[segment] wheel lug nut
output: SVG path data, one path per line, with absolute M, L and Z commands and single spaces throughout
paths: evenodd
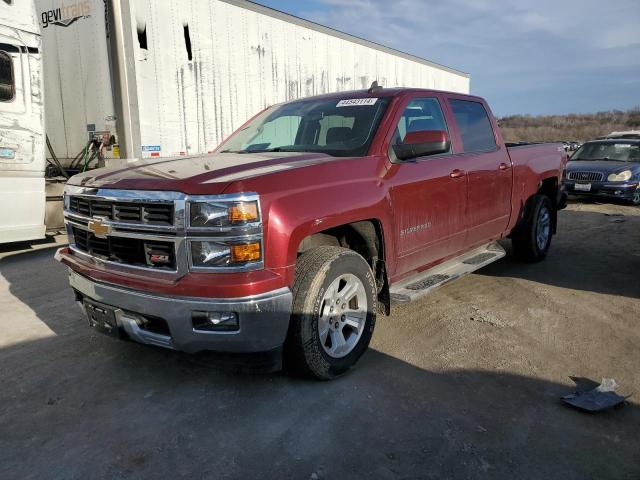
M 346 304 L 343 304 L 342 307 L 342 309 L 346 309 Z
M 344 322 L 346 318 L 346 316 L 344 315 L 341 316 L 341 321 Z
M 335 328 L 338 329 L 339 325 L 337 321 L 335 324 Z

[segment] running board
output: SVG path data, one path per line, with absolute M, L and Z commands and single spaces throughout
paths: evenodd
M 493 262 L 505 256 L 506 252 L 498 243 L 493 242 L 473 250 L 399 282 L 391 286 L 390 291 L 391 303 L 396 304 L 408 303 L 424 296 L 441 286 L 447 283 L 460 278 Z

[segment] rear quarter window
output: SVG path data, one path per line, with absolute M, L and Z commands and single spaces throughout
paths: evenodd
M 465 153 L 474 152 L 491 151 L 497 148 L 494 132 L 488 115 L 484 107 L 481 103 L 471 101 L 452 99 L 450 103 L 457 124 L 462 138 L 464 151 Z

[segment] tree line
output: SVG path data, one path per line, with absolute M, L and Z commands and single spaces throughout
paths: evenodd
M 498 119 L 505 141 L 511 142 L 526 141 L 536 142 L 577 141 L 582 142 L 606 135 L 614 131 L 640 130 L 640 105 L 628 111 L 615 110 L 586 114 L 548 115 L 533 116 L 529 115 L 514 115 L 503 117 Z

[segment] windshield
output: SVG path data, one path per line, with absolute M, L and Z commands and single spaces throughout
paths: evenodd
M 631 162 L 640 162 L 640 144 L 636 143 L 614 142 L 608 142 L 606 143 L 586 143 L 579 149 L 575 153 L 571 158 L 572 161 L 581 160 L 581 161 L 598 160 L 605 160 Z
M 369 147 L 379 123 L 390 101 L 389 97 L 378 98 L 373 97 L 348 100 L 332 99 L 303 100 L 269 108 L 232 136 L 221 148 L 220 152 L 249 153 L 272 151 L 293 152 L 317 152 L 337 156 L 363 156 L 368 153 Z

